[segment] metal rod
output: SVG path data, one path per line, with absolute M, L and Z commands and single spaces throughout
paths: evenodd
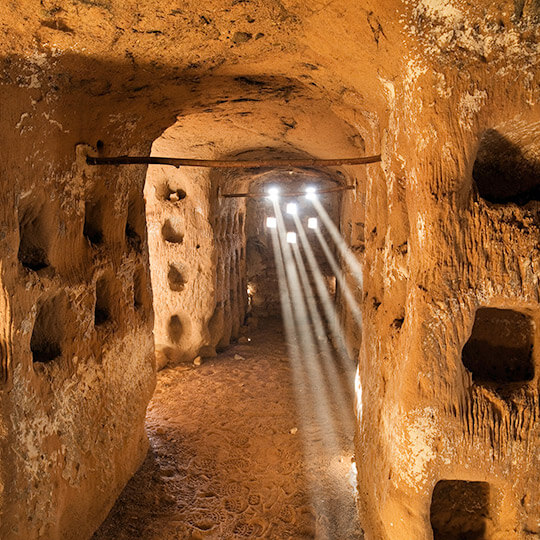
M 139 164 L 154 164 L 169 165 L 177 167 L 184 166 L 195 167 L 236 169 L 249 168 L 288 167 L 332 167 L 344 165 L 357 165 L 373 163 L 381 161 L 381 155 L 350 158 L 326 159 L 277 159 L 255 160 L 212 160 L 185 158 L 176 158 L 145 156 L 125 156 L 107 157 L 99 157 L 87 156 L 86 161 L 88 165 L 116 165 Z
M 270 195 L 266 192 L 255 192 L 253 193 L 230 193 L 220 194 L 221 197 L 228 198 L 238 198 L 242 197 L 249 198 L 264 198 Z M 346 186 L 341 186 L 333 188 L 321 189 L 316 191 L 317 194 L 323 194 L 355 189 L 355 185 L 348 185 Z M 307 192 L 303 191 L 304 192 L 299 192 L 279 193 L 279 197 L 292 197 L 305 196 Z

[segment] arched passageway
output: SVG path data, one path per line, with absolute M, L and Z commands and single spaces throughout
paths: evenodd
M 358 287 L 349 288 L 341 268 L 343 246 L 335 243 L 345 199 L 355 200 L 355 177 L 347 170 L 303 168 L 212 170 L 150 166 L 145 189 L 147 221 L 155 319 L 154 326 L 158 364 L 162 368 L 146 422 L 152 450 L 94 538 L 283 538 L 359 538 L 360 531 L 355 502 L 355 465 L 353 456 L 355 351 L 360 343 L 348 340 L 339 320 L 345 321 L 346 305 L 340 314 L 336 298 L 346 289 L 358 312 Z M 287 104 L 288 120 L 275 115 L 285 108 L 280 95 L 257 106 L 234 105 L 220 112 L 195 111 L 180 118 L 153 144 L 153 155 L 197 155 L 243 159 L 310 157 L 339 147 L 341 155 L 360 150 L 348 124 L 328 111 L 315 99 L 301 96 Z M 280 190 L 278 201 L 267 196 L 274 189 Z M 253 130 L 253 115 L 264 130 Z M 305 196 L 315 190 L 318 196 Z

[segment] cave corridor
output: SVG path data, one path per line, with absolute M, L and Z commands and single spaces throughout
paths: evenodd
M 19 0 L 1 3 L 0 148 L 0 540 L 229 540 L 242 538 L 344 540 L 524 540 L 540 538 L 540 342 L 540 44 L 540 5 L 537 0 L 365 0 L 201 0 Z

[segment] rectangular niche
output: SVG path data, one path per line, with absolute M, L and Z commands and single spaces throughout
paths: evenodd
M 19 208 L 19 223 L 20 241 L 18 253 L 18 258 L 23 266 L 34 271 L 38 271 L 49 266 L 48 254 L 52 233 L 53 212 L 48 204 L 46 204 L 46 196 L 42 193 L 34 196 L 33 201 L 28 201 Z
M 508 309 L 486 308 L 479 308 L 477 312 L 471 336 L 465 345 L 462 352 L 462 360 L 464 365 L 471 373 L 474 382 L 480 384 L 496 384 L 501 385 L 513 383 L 525 383 L 532 380 L 535 374 L 533 350 L 534 326 L 531 317 L 523 313 Z
M 436 485 L 433 492 L 430 513 L 430 517 L 434 540 L 485 540 L 489 538 L 488 524 L 490 520 L 489 505 L 489 497 L 490 493 L 489 484 L 485 482 L 473 482 L 457 480 L 441 480 Z
M 61 357 L 62 353 L 62 344 L 64 340 L 65 327 L 69 320 L 67 313 L 67 297 L 63 292 L 56 296 L 48 299 L 43 302 L 38 309 L 30 342 L 30 346 L 34 363 L 48 363 Z

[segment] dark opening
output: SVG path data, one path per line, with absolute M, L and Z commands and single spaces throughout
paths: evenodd
M 111 286 L 109 282 L 105 277 L 102 277 L 97 280 L 96 285 L 95 321 L 95 325 L 98 326 L 102 325 L 111 320 Z
M 161 186 L 159 195 L 163 200 L 174 203 L 182 200 L 186 198 L 187 194 L 183 189 L 171 187 L 167 182 Z
M 162 235 L 165 241 L 170 243 L 181 244 L 184 238 L 184 234 L 181 226 L 179 222 L 167 218 L 162 227 Z
M 39 308 L 32 333 L 30 344 L 34 362 L 48 363 L 60 357 L 62 353 L 62 341 L 64 336 L 65 314 L 66 301 L 64 295 L 59 295 L 44 302 Z
M 10 347 L 7 341 L 2 339 L 0 342 L 0 383 L 4 383 L 8 381 L 10 364 Z
M 149 296 L 145 269 L 142 267 L 138 267 L 134 273 L 133 281 L 134 280 L 133 286 L 134 288 L 134 308 L 137 310 L 143 308 L 149 304 Z
M 145 219 L 143 197 L 137 193 L 132 193 L 129 199 L 127 216 L 125 232 L 127 241 L 130 246 L 137 251 L 140 251 L 142 247 L 142 239 L 144 235 Z
M 170 319 L 168 325 L 168 332 L 169 338 L 172 343 L 179 343 L 183 330 L 182 324 L 178 315 L 173 315 Z
M 514 203 L 520 205 L 540 200 L 540 160 L 534 158 L 534 152 L 528 151 L 530 145 L 526 140 L 522 145 L 512 141 L 509 136 L 504 135 L 495 129 L 488 129 L 482 136 L 472 173 L 478 189 L 479 195 L 484 199 L 493 203 Z M 512 139 L 521 140 L 524 136 L 518 137 L 516 136 Z
M 103 241 L 103 206 L 101 201 L 88 201 L 85 206 L 85 219 L 83 232 L 86 238 L 94 245 L 100 245 Z
M 48 218 L 44 204 L 35 203 L 35 204 L 20 208 L 19 225 L 20 240 L 18 254 L 18 258 L 23 266 L 32 270 L 37 271 L 49 266 L 49 262 L 47 253 L 49 243 L 50 227 L 48 227 Z
M 472 482 L 456 480 L 442 480 L 437 483 L 433 491 L 430 516 L 434 540 L 488 540 L 487 526 L 489 518 L 489 484 L 484 482 Z
M 169 264 L 168 278 L 169 286 L 171 290 L 176 292 L 180 292 L 185 288 L 186 281 L 184 277 L 185 270 L 181 265 L 177 264 Z
M 463 348 L 462 357 L 463 364 L 471 373 L 474 381 L 478 383 L 495 383 L 499 384 L 525 382 L 534 379 L 533 344 L 533 324 L 531 318 L 527 315 L 513 310 L 492 308 L 480 308 L 477 312 L 471 336 Z

